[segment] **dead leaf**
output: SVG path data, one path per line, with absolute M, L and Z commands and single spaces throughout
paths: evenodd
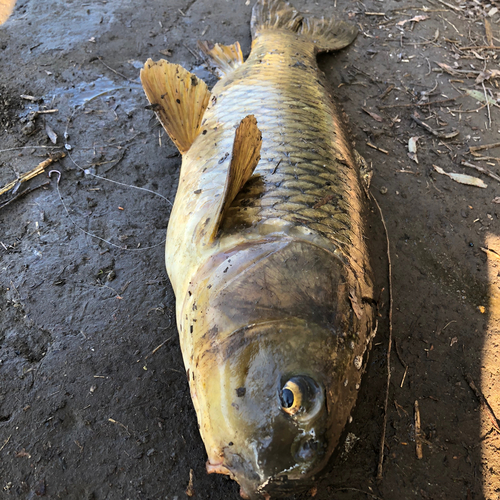
M 417 143 L 419 138 L 418 136 L 414 136 L 409 139 L 408 146 L 409 152 L 414 153 L 418 152 L 417 151 Z
M 440 166 L 433 165 L 433 167 L 439 174 L 445 175 L 449 177 L 456 182 L 461 184 L 474 186 L 482 188 L 486 188 L 488 186 L 481 179 L 471 176 L 465 174 L 461 174 L 453 172 L 445 172 Z
M 495 197 L 492 201 L 492 203 L 499 204 L 500 204 L 500 197 Z
M 408 152 L 409 150 L 408 156 L 411 160 L 415 161 L 418 165 L 417 148 L 417 143 L 419 138 L 420 137 L 416 136 L 415 137 L 411 137 L 408 142 Z
M 364 108 L 362 107 L 361 109 L 375 120 L 382 123 L 383 119 L 382 117 L 366 108 Z
M 426 15 L 419 15 L 410 19 L 404 20 L 397 23 L 397 26 L 402 26 L 409 22 L 418 22 L 423 21 L 430 18 Z
M 47 135 L 52 143 L 55 144 L 57 143 L 57 135 L 51 127 L 47 124 L 46 123 L 46 127 L 45 127 Z
M 490 70 L 481 71 L 477 77 L 475 81 L 476 84 L 480 84 L 487 80 L 491 79 L 492 78 L 499 78 L 500 76 L 500 70 L 494 69 Z
M 436 62 L 440 68 L 444 70 L 448 73 L 453 76 L 456 76 L 460 74 L 460 73 L 447 64 L 445 63 Z
M 497 105 L 496 100 L 488 96 L 485 96 L 484 92 L 478 91 L 479 90 L 465 89 L 461 89 L 463 90 L 471 97 L 484 104 L 493 105 Z

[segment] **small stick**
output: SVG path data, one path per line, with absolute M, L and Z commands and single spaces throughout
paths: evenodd
M 495 174 L 489 170 L 485 168 L 478 165 L 475 165 L 471 163 L 466 161 L 462 161 L 461 164 L 467 167 L 472 168 L 500 182 L 500 177 Z
M 185 44 L 182 45 L 195 57 L 195 59 L 198 61 L 202 60 L 202 61 L 204 60 L 189 47 Z
M 128 428 L 123 424 L 111 418 L 108 418 L 108 422 L 109 421 L 120 426 L 126 430 L 129 435 L 131 435 L 131 434 Z
M 377 480 L 381 481 L 383 477 L 383 465 L 384 457 L 385 439 L 387 423 L 388 406 L 391 372 L 390 360 L 391 352 L 393 327 L 392 323 L 393 307 L 392 278 L 392 266 L 390 254 L 390 242 L 387 228 L 381 207 L 375 197 L 371 195 L 379 211 L 386 237 L 386 241 L 388 264 L 388 282 L 389 304 L 389 335 L 387 353 L 387 381 L 384 408 L 384 417 L 382 433 L 380 442 L 379 459 L 377 471 Z
M 17 185 L 27 181 L 35 177 L 40 174 L 50 165 L 54 162 L 57 161 L 65 156 L 65 153 L 61 152 L 57 152 L 47 159 L 39 163 L 35 168 L 24 174 L 14 181 L 12 181 L 2 188 L 0 188 L 0 195 L 4 194 L 12 189 Z
M 47 182 L 41 184 L 37 186 L 30 188 L 18 193 L 13 197 L 5 202 L 1 203 L 0 204 L 0 209 L 5 207 L 19 198 L 28 194 L 38 189 L 49 185 L 51 181 L 47 181 Z
M 164 345 L 169 341 L 170 341 L 172 337 L 171 337 L 167 339 L 153 350 L 150 354 L 145 357 L 144 359 L 148 359 L 148 357 L 153 355 Z
M 137 84 L 138 82 L 131 79 L 120 73 L 112 68 L 106 64 L 100 56 L 97 56 L 97 60 L 98 60 L 107 68 L 114 73 L 124 78 L 129 82 Z
M 402 388 L 409 368 L 406 362 L 403 360 L 398 347 L 398 344 L 395 339 L 394 343 L 397 356 L 400 361 L 402 365 L 405 369 L 404 373 L 400 386 L 400 388 Z
M 4 444 L 0 447 L 0 451 L 2 451 L 6 445 L 7 445 L 10 440 L 12 436 L 11 434 L 4 442 Z
M 458 48 L 461 50 L 478 50 L 487 49 L 496 50 L 500 50 L 500 46 L 490 46 L 486 45 L 480 46 L 466 46 L 464 47 L 457 45 L 457 49 Z
M 423 458 L 422 446 L 421 433 L 421 424 L 419 404 L 417 399 L 414 404 L 415 414 L 415 433 L 416 455 L 419 460 Z
M 498 143 L 487 144 L 478 146 L 473 146 L 469 147 L 469 151 L 472 152 L 470 153 L 486 149 L 490 149 L 495 148 L 500 146 L 500 142 L 496 142 Z
M 448 3 L 443 0 L 436 0 L 440 3 L 451 9 L 457 11 L 455 12 L 463 13 L 462 9 L 459 8 L 453 5 Z
M 497 418 L 493 410 L 484 396 L 475 384 L 470 374 L 466 373 L 464 375 L 467 381 L 469 386 L 475 394 L 481 405 L 486 411 L 496 430 L 500 433 L 500 422 Z
M 378 147 L 370 142 L 366 142 L 366 145 L 378 151 L 383 152 L 383 153 L 388 155 L 389 153 L 388 151 Z
M 395 85 L 391 84 L 392 85 L 389 85 L 379 98 L 381 100 L 385 99 L 390 92 L 395 88 Z
M 489 127 L 491 130 L 491 114 L 489 101 L 488 96 L 486 92 L 486 89 L 483 81 L 482 84 L 486 104 L 488 113 Z
M 380 109 L 383 109 L 399 107 L 426 106 L 437 104 L 441 104 L 447 102 L 456 100 L 458 98 L 450 98 L 446 99 L 435 101 L 425 103 L 421 103 L 399 104 L 386 105 L 382 106 L 378 105 L 376 106 Z

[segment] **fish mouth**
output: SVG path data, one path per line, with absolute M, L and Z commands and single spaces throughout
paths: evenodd
M 240 496 L 247 500 L 256 500 L 287 497 L 293 494 L 302 493 L 310 489 L 314 486 L 315 482 L 314 474 L 317 468 L 297 478 L 290 477 L 290 474 L 285 471 L 273 474 L 269 474 L 249 461 L 245 460 L 238 454 L 226 454 L 223 462 L 214 464 L 209 461 L 206 464 L 206 469 L 209 474 L 216 473 L 227 475 L 232 479 L 238 482 L 240 486 Z

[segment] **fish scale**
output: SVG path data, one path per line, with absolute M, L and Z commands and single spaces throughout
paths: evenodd
M 326 237 L 332 236 L 347 244 L 353 241 L 352 207 L 342 199 L 353 183 L 349 181 L 350 166 L 338 161 L 340 153 L 336 147 L 336 138 L 344 132 L 332 122 L 331 99 L 323 83 L 318 87 L 317 82 L 323 79 L 317 67 L 312 47 L 302 57 L 307 60 L 307 69 L 300 69 L 299 75 L 304 83 L 276 91 L 277 86 L 258 83 L 270 78 L 279 82 L 281 74 L 290 70 L 297 58 L 297 51 L 293 43 L 297 37 L 271 37 L 260 40 L 261 51 L 248 59 L 244 68 L 237 69 L 231 76 L 229 84 L 222 79 L 213 90 L 218 102 L 206 113 L 206 124 L 209 128 L 212 121 L 227 123 L 236 122 L 242 116 L 241 101 L 246 97 L 244 110 L 255 115 L 263 137 L 262 156 L 273 158 L 273 164 L 263 158 L 255 169 L 254 176 L 259 176 L 263 182 L 257 185 L 251 180 L 234 201 L 222 229 L 229 232 L 235 229 L 234 218 L 238 223 L 250 227 L 275 217 L 297 223 L 297 216 L 305 220 L 301 223 L 322 223 L 309 228 L 317 230 Z M 318 208 L 313 208 L 319 201 L 332 194 L 337 196 L 333 210 L 330 201 Z M 288 48 L 289 59 L 284 58 L 277 48 L 286 45 L 290 38 L 292 42 Z M 309 123 L 319 124 L 324 133 L 318 137 L 317 128 L 309 129 Z M 300 98 L 302 106 L 292 105 Z M 288 137 L 283 145 L 282 136 Z M 266 108 L 261 108 L 263 101 Z

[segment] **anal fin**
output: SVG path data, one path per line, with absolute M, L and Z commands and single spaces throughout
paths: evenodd
M 212 242 L 216 237 L 222 222 L 232 202 L 252 175 L 260 159 L 260 153 L 262 142 L 262 136 L 260 131 L 257 126 L 257 121 L 254 115 L 247 115 L 240 123 L 235 133 L 230 165 L 229 165 L 222 195 L 214 214 L 205 221 L 205 225 L 199 230 L 198 239 L 207 239 L 207 242 Z
M 200 126 L 211 95 L 205 83 L 179 65 L 173 64 L 165 60 L 161 60 L 157 62 L 148 59 L 140 74 L 142 86 L 151 105 L 162 125 L 179 150 L 183 154 L 188 151 L 200 131 Z
M 207 55 L 218 71 L 218 76 L 221 77 L 225 76 L 244 63 L 243 56 L 239 42 L 235 42 L 234 44 L 228 46 L 216 43 L 212 48 L 207 41 L 199 41 L 197 46 L 201 49 L 203 53 Z

